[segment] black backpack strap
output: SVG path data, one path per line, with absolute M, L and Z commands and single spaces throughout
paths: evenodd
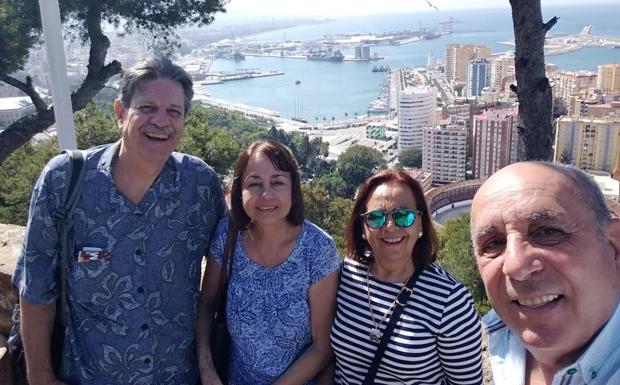
M 81 193 L 85 176 L 85 156 L 83 151 L 77 150 L 66 150 L 62 152 L 69 154 L 69 161 L 66 180 L 63 195 L 62 206 L 58 208 L 55 216 L 58 230 L 60 245 L 60 259 L 58 269 L 58 275 L 60 286 L 60 309 L 57 309 L 61 315 L 60 320 L 65 327 L 68 318 L 67 289 L 67 273 L 69 246 L 69 233 L 73 225 L 73 213 L 79 197 Z

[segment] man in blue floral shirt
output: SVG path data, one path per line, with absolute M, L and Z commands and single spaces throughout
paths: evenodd
M 194 333 L 201 261 L 215 226 L 226 210 L 222 192 L 216 175 L 210 167 L 198 158 L 173 151 L 181 138 L 193 95 L 191 79 L 185 71 L 166 59 L 150 59 L 123 73 L 119 98 L 114 104 L 116 119 L 123 136 L 119 142 L 87 150 L 84 187 L 74 214 L 74 227 L 69 239 L 69 256 L 67 278 L 69 320 L 65 335 L 60 373 L 56 376 L 53 371 L 50 354 L 50 339 L 59 287 L 55 279 L 55 271 L 59 258 L 59 240 L 54 217 L 61 202 L 69 160 L 67 154 L 54 157 L 44 169 L 34 189 L 25 243 L 13 280 L 20 292 L 22 329 L 30 384 L 180 384 L 194 385 L 197 380 L 194 347 Z

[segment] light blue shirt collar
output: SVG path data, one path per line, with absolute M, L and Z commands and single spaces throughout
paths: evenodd
M 562 369 L 554 376 L 553 385 L 599 385 L 620 384 L 620 305 L 619 303 L 610 319 L 587 349 L 575 363 Z M 501 321 L 493 310 L 483 317 L 483 324 L 489 335 L 489 352 L 495 385 L 524 385 L 525 381 L 526 350 L 517 336 Z

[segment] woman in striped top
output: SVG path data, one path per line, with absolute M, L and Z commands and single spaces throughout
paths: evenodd
M 352 214 L 347 225 L 346 236 L 349 257 L 344 261 L 337 298 L 337 313 L 331 334 L 332 345 L 336 356 L 335 383 L 340 384 L 482 384 L 481 353 L 481 332 L 479 319 L 474 309 L 471 296 L 465 287 L 447 272 L 435 264 L 437 245 L 437 239 L 421 187 L 411 176 L 402 171 L 384 170 L 367 179 L 358 192 Z M 402 288 L 417 269 L 421 271 L 388 342 L 374 378 L 366 378 L 385 329 L 397 304 L 396 300 Z

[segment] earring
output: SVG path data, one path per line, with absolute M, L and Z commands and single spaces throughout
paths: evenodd
M 423 231 L 420 231 L 418 234 L 418 238 L 421 238 L 423 235 Z
M 366 237 L 365 234 L 362 234 L 361 238 L 362 236 L 362 240 L 363 238 L 365 241 Z

